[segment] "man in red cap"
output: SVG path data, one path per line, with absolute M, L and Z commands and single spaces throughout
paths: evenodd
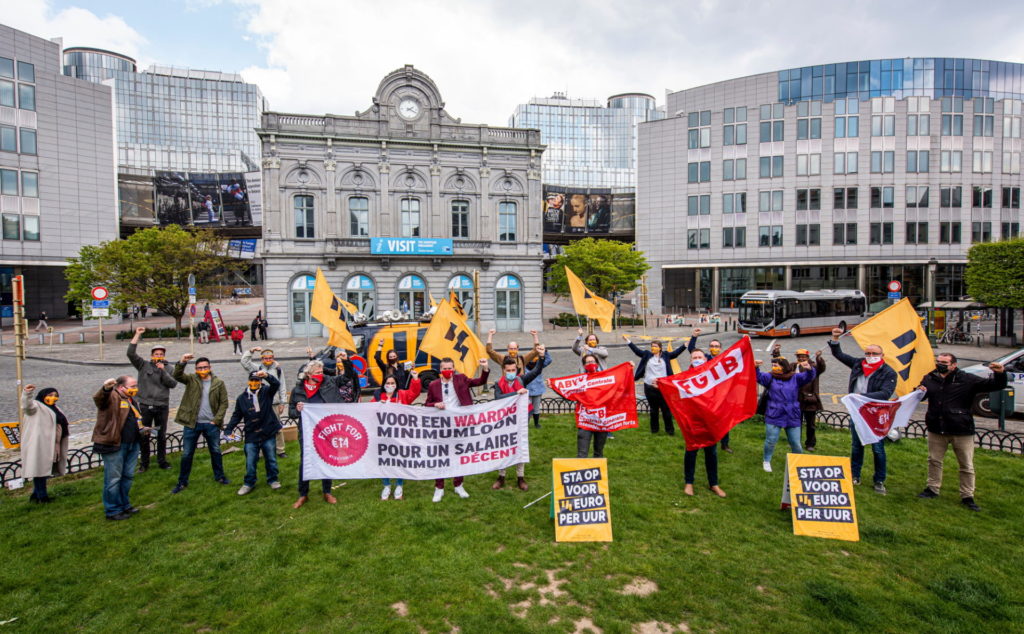
M 799 392 L 799 398 L 806 434 L 804 449 L 810 452 L 816 451 L 816 431 L 815 420 L 817 412 L 823 409 L 819 394 L 819 378 L 825 371 L 826 366 L 820 350 L 815 352 L 815 365 L 817 373 L 814 380 L 800 387 Z M 797 349 L 796 354 L 798 372 L 806 371 L 803 364 L 810 361 L 810 352 L 806 349 Z

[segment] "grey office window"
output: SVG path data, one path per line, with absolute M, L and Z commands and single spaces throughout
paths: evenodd
M 26 216 L 22 216 L 23 227 L 22 239 L 28 241 L 39 241 L 40 237 L 39 226 L 39 216 L 24 215 Z
M 723 180 L 734 180 L 734 159 L 727 159 L 723 161 Z
M 18 94 L 19 108 L 21 109 L 34 111 L 36 109 L 35 94 L 35 86 L 24 84 L 18 84 Z
M 722 244 L 723 248 L 728 248 L 734 246 L 733 241 L 733 227 L 727 227 L 723 229 L 723 235 Z
M 3 239 L 8 240 L 20 240 L 20 216 L 15 214 L 2 214 L 2 227 Z
M 695 216 L 699 214 L 699 196 L 687 196 L 687 215 L 691 216 Z
M 11 152 L 17 152 L 17 144 L 16 129 L 12 127 L 0 126 L 0 151 Z
M 293 197 L 293 204 L 295 224 L 295 232 L 296 238 L 315 238 L 315 227 L 314 200 L 313 196 L 307 195 L 297 195 Z
M 369 216 L 368 211 L 368 198 L 360 196 L 349 197 L 350 232 L 352 236 L 369 236 L 369 231 L 368 221 Z
M 400 213 L 401 237 L 420 237 L 420 203 L 419 199 L 411 198 L 402 198 L 400 202 Z
M 14 170 L 0 169 L 0 194 L 5 195 L 18 196 L 18 172 Z
M 456 238 L 469 238 L 469 203 L 465 200 L 455 200 L 451 202 L 452 225 L 452 236 Z
M 17 65 L 18 69 L 18 79 L 22 81 L 34 83 L 35 82 L 34 65 L 30 63 L 19 61 Z
M 14 61 L 8 58 L 0 57 L 0 77 L 14 78 Z
M 24 154 L 37 154 L 37 138 L 35 130 L 27 128 L 20 128 L 20 152 Z
M 12 82 L 0 80 L 0 106 L 9 107 L 15 107 L 15 84 Z
M 737 247 L 746 247 L 745 238 L 745 227 L 734 227 L 734 245 Z
M 38 197 L 38 174 L 35 172 L 22 171 L 21 174 L 21 195 L 24 197 Z
M 687 249 L 698 249 L 698 229 L 690 229 L 687 233 Z
M 506 201 L 499 203 L 499 240 L 504 241 L 515 241 L 517 238 L 517 204 L 513 201 Z
M 699 174 L 700 182 L 709 182 L 711 179 L 710 161 L 705 161 L 699 163 Z

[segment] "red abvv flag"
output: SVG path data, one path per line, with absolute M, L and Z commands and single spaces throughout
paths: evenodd
M 638 426 L 632 364 L 624 363 L 610 369 L 591 374 L 577 374 L 550 380 L 550 387 L 562 397 L 577 403 L 576 412 L 578 428 L 591 431 L 612 432 Z
M 756 413 L 757 401 L 757 386 L 753 352 L 748 337 L 744 337 L 735 344 L 701 366 L 693 367 L 681 373 L 658 379 L 658 386 L 684 435 L 687 450 L 698 449 L 714 445 L 737 424 L 751 417 Z

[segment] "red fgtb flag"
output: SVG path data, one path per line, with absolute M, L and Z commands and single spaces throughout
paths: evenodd
M 554 391 L 564 398 L 576 402 L 577 427 L 584 430 L 612 432 L 638 426 L 632 364 L 623 363 L 610 369 L 591 374 L 578 374 L 552 379 L 550 385 Z
M 753 353 L 748 336 L 743 338 L 735 344 L 701 366 L 690 368 L 682 373 L 658 379 L 658 386 L 678 424 L 683 433 L 687 450 L 698 449 L 714 445 L 737 424 L 751 417 L 756 413 L 757 401 L 757 385 Z

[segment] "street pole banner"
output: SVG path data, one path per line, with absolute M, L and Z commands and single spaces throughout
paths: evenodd
M 564 398 L 577 403 L 576 409 L 577 427 L 585 430 L 601 432 L 613 432 L 638 426 L 635 391 L 633 376 L 633 365 L 627 362 L 606 370 L 590 374 L 585 373 L 552 379 L 550 385 L 555 392 Z
M 386 403 L 328 404 L 305 404 L 302 411 L 301 430 L 304 450 L 302 469 L 304 479 L 344 479 L 399 478 L 414 480 L 428 480 L 478 474 L 529 462 L 528 423 L 528 395 L 459 408 L 442 409 Z
M 0 423 L 0 442 L 5 449 L 20 449 L 20 429 L 19 424 L 16 420 L 15 422 L 8 422 Z
M 607 462 L 604 458 L 584 459 L 552 459 L 552 465 L 555 519 L 555 537 L 557 542 L 613 542 L 610 508 Z
M 849 413 L 855 429 L 862 444 L 867 445 L 881 441 L 895 428 L 905 428 L 917 405 L 923 400 L 925 393 L 919 390 L 915 390 L 895 401 L 871 399 L 857 394 L 848 394 L 840 399 Z
M 859 541 L 859 531 L 849 457 L 840 457 L 789 453 L 787 457 L 787 466 L 784 479 L 781 508 L 791 510 L 794 534 L 808 536 L 850 541 Z

